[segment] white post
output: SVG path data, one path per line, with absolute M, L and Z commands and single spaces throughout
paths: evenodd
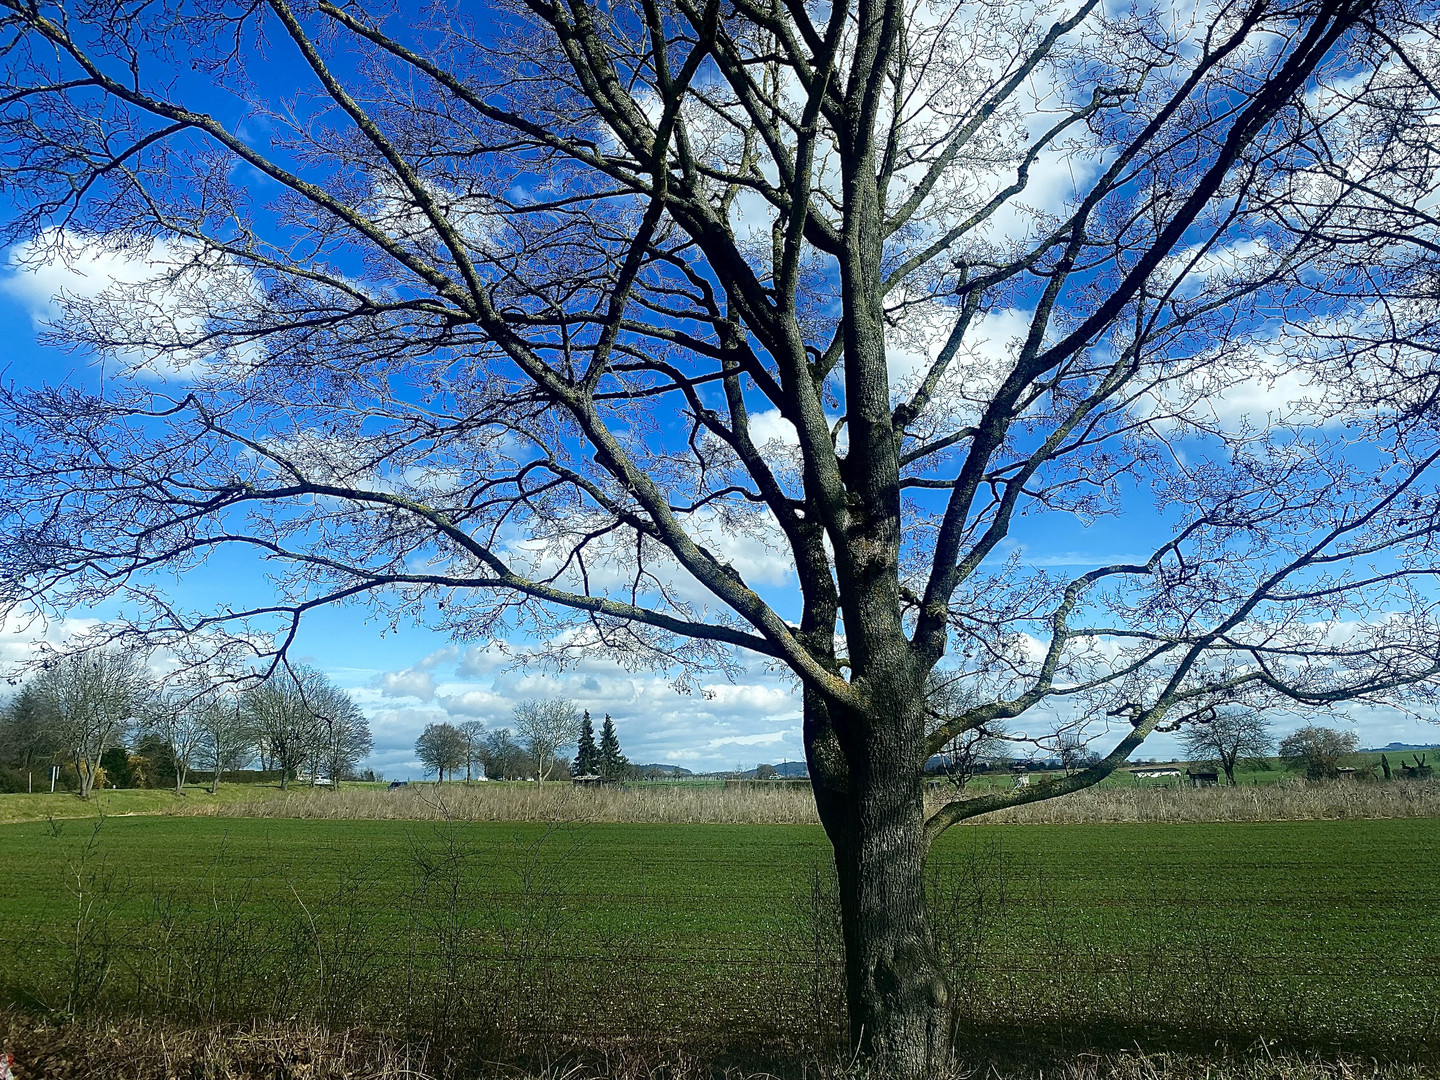
M 50 789 L 50 793 L 54 793 L 56 783 L 60 769 L 59 766 L 53 765 L 51 766 Z

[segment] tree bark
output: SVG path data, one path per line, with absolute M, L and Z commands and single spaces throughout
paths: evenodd
M 78 794 L 81 799 L 90 799 L 93 783 L 93 774 L 90 769 L 88 760 L 77 750 L 74 755 L 76 767 Z
M 811 709 L 825 710 L 807 694 L 807 750 L 821 818 L 834 849 L 845 952 L 847 1004 L 852 1049 L 879 1066 L 887 1075 L 914 1080 L 934 1074 L 946 1060 L 950 1046 L 951 995 L 928 922 L 924 877 L 927 848 L 920 755 L 924 753 L 918 691 L 905 716 L 847 717 L 841 727 L 862 733 L 863 746 L 845 755 L 844 777 L 838 777 L 832 745 L 827 753 L 828 723 L 810 718 Z

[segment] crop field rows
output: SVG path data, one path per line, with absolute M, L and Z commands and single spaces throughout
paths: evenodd
M 0 883 L 0 947 L 4 994 L 23 1007 L 210 1021 L 277 1017 L 371 1024 L 433 1036 L 497 1039 L 622 1032 L 714 1043 L 779 1044 L 836 1037 L 843 1014 L 839 932 L 823 834 L 811 826 L 562 825 L 194 818 L 116 818 L 3 828 L 9 871 Z M 947 835 L 931 858 L 932 908 L 965 1028 L 987 1038 L 1122 1046 L 1134 1041 L 1273 1041 L 1358 1048 L 1433 1046 L 1440 1040 L 1440 821 L 1420 820 L 1252 824 L 972 827 Z

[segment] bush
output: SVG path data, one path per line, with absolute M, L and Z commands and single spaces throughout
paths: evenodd
M 1358 738 L 1355 733 L 1312 725 L 1307 725 L 1287 736 L 1280 742 L 1279 755 L 1286 768 L 1302 773 L 1309 779 L 1326 779 L 1338 776 L 1341 759 L 1346 755 L 1355 753 L 1358 748 Z

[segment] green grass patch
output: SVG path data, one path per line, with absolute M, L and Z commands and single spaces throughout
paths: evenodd
M 64 1012 L 102 1011 L 201 1021 L 285 1017 L 376 1024 L 435 1039 L 461 1030 L 494 1034 L 621 1031 L 683 1039 L 813 1043 L 837 1037 L 843 1018 L 839 944 L 827 841 L 814 826 L 463 823 L 112 816 L 96 831 L 91 822 L 25 823 L 0 828 L 6 871 L 0 881 L 0 985 L 21 1005 Z M 962 1028 L 975 1038 L 1051 1040 L 1070 1046 L 1267 1041 L 1357 1049 L 1434 1046 L 1440 1039 L 1440 820 L 1414 819 L 1227 824 L 974 826 L 946 834 L 931 859 L 936 929 L 956 987 Z
M 182 796 L 172 788 L 156 789 L 110 789 L 94 792 L 89 800 L 82 800 L 73 793 L 44 791 L 0 795 L 0 824 L 43 822 L 49 819 L 92 819 L 97 816 L 155 815 L 193 813 L 201 807 L 232 803 L 255 797 L 258 790 L 272 790 L 274 785 L 242 785 L 222 783 L 214 796 L 205 786 L 187 785 Z

